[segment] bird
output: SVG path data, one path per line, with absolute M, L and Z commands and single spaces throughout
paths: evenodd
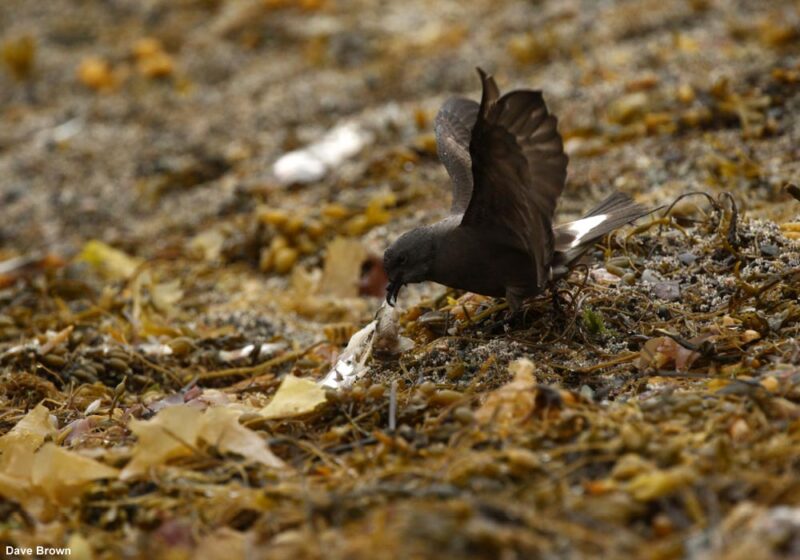
M 450 214 L 440 221 L 406 231 L 385 250 L 383 263 L 388 279 L 386 302 L 394 307 L 400 289 L 406 284 L 431 281 L 457 289 L 493 297 L 505 297 L 512 314 L 519 310 L 525 298 L 539 295 L 552 282 L 565 276 L 584 253 L 606 234 L 651 212 L 621 192 L 613 192 L 581 219 L 553 227 L 556 206 L 566 183 L 568 159 L 557 125 L 557 118 L 548 111 L 541 91 L 524 89 L 511 91 L 501 96 L 494 78 L 478 67 L 482 88 L 480 103 L 463 97 L 451 97 L 443 104 L 434 121 L 438 156 L 451 178 L 453 194 Z

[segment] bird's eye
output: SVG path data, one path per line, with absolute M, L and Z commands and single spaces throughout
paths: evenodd
M 400 265 L 404 265 L 407 263 L 408 259 L 406 255 L 401 255 L 398 259 L 398 264 Z

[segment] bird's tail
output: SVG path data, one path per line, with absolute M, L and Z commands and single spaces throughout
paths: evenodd
M 555 252 L 552 268 L 554 276 L 564 274 L 579 258 L 601 238 L 616 229 L 652 212 L 652 210 L 634 202 L 630 197 L 619 192 L 614 192 L 582 218 L 575 221 L 559 225 L 554 228 L 555 238 Z

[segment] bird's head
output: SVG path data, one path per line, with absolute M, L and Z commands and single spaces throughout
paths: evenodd
M 423 227 L 411 230 L 400 236 L 384 253 L 384 267 L 389 280 L 386 299 L 393 307 L 402 285 L 430 280 L 432 273 L 435 257 L 436 237 L 431 229 Z

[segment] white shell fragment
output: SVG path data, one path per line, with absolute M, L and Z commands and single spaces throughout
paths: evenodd
M 169 345 L 157 342 L 146 342 L 138 345 L 137 347 L 140 352 L 147 356 L 161 357 L 162 356 L 168 356 L 173 354 L 173 350 Z
M 345 123 L 332 129 L 318 141 L 309 145 L 302 149 L 293 151 L 285 154 L 277 160 L 273 166 L 273 171 L 277 179 L 283 184 L 300 183 L 307 183 L 319 180 L 332 168 L 338 165 L 348 158 L 358 153 L 369 140 L 371 135 L 361 127 L 353 123 Z
M 235 361 L 241 359 L 249 357 L 252 353 L 255 347 L 252 343 L 238 349 L 227 351 L 219 351 L 219 357 L 220 361 L 225 362 Z
M 353 335 L 344 351 L 340 354 L 334 366 L 320 383 L 321 386 L 337 389 L 348 387 L 352 384 L 367 371 L 365 364 L 371 353 L 371 343 L 378 320 L 374 320 Z
M 337 389 L 348 387 L 367 372 L 366 362 L 373 353 L 385 356 L 398 354 L 413 347 L 413 343 L 410 339 L 400 336 L 396 310 L 384 302 L 378 311 L 375 319 L 353 335 L 344 351 L 339 356 L 334 366 L 320 383 L 321 386 Z
M 273 342 L 271 343 L 264 343 L 257 347 L 253 344 L 249 344 L 241 348 L 227 351 L 220 351 L 218 354 L 219 360 L 223 362 L 230 362 L 239 360 L 250 357 L 258 359 L 265 359 L 270 357 L 279 351 L 284 349 L 288 346 L 285 342 Z

